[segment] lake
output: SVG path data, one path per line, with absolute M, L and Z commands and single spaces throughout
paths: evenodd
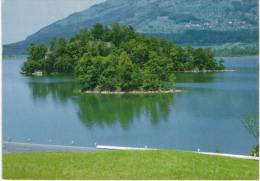
M 219 152 L 239 154 L 248 154 L 257 141 L 244 126 L 243 122 L 247 115 L 258 114 L 258 57 L 241 57 L 239 58 L 225 58 L 225 64 L 228 69 L 233 69 L 237 71 L 231 72 L 205 73 L 177 73 L 176 87 L 183 90 L 183 93 L 173 94 L 129 95 L 90 95 L 77 93 L 78 86 L 71 76 L 34 77 L 24 76 L 19 73 L 24 58 L 13 58 L 3 61 L 3 139 L 7 140 L 10 136 L 14 142 L 26 142 L 27 138 L 33 143 L 48 144 L 71 145 L 73 141 L 76 146 L 93 146 L 97 144 L 119 146 L 149 147 L 156 148 L 187 150 L 195 151 L 199 148 L 202 151 Z

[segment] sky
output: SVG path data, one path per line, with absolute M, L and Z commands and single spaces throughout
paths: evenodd
M 2 19 L 3 27 L 2 25 L 3 31 L 3 44 L 7 44 L 23 40 L 28 36 L 36 32 L 43 27 L 48 25 L 56 21 L 66 17 L 71 14 L 88 8 L 93 5 L 102 2 L 106 0 L 2 0 Z

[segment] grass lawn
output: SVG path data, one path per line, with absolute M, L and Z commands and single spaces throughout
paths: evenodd
M 118 151 L 73 153 L 69 152 L 61 153 L 28 153 L 6 154 L 3 155 L 3 177 L 6 179 L 258 179 L 258 161 L 216 156 L 203 155 L 189 152 L 161 150 L 159 151 Z

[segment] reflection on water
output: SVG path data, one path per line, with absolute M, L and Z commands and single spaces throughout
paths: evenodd
M 79 110 L 78 114 L 80 119 L 87 127 L 91 127 L 94 125 L 100 125 L 98 126 L 107 125 L 112 125 L 119 121 L 121 127 L 126 129 L 131 123 L 135 117 L 140 118 L 140 116 L 145 115 L 151 118 L 150 120 L 152 124 L 156 124 L 160 121 L 167 121 L 169 113 L 169 107 L 172 103 L 173 99 L 173 94 L 164 94 L 160 95 L 156 94 L 149 95 L 90 95 L 82 96 L 78 97 L 77 102 L 79 106 Z
M 176 83 L 196 83 L 198 82 L 203 83 L 210 82 L 214 81 L 216 77 L 215 74 L 216 73 L 206 73 L 198 72 L 200 73 L 184 72 L 177 72 L 175 73 L 176 77 Z
M 23 61 L 19 59 L 11 61 L 3 61 L 3 140 L 11 137 L 13 141 L 23 142 L 30 138 L 33 143 L 49 144 L 48 139 L 53 140 L 52 144 L 70 145 L 72 139 L 77 146 L 92 146 L 96 143 L 101 144 L 124 146 L 141 146 L 148 145 L 148 147 L 188 150 L 214 151 L 219 150 L 226 153 L 249 154 L 251 149 L 255 144 L 255 139 L 244 126 L 242 121 L 247 113 L 258 113 L 258 57 L 242 57 L 240 58 L 227 58 L 225 64 L 228 69 L 234 69 L 238 71 L 232 72 L 200 73 L 177 73 L 176 87 L 184 90 L 181 94 L 130 95 L 90 95 L 78 93 L 77 85 L 71 76 L 30 77 L 19 74 L 20 68 Z
M 73 82 L 52 82 L 48 83 L 36 82 L 28 82 L 28 86 L 30 87 L 32 98 L 38 100 L 44 100 L 48 97 L 46 96 L 50 96 L 55 100 L 62 102 L 64 102 L 73 95 L 73 90 L 75 90 L 76 86 L 77 85 Z
M 156 125 L 160 121 L 167 121 L 169 113 L 169 108 L 173 101 L 173 94 L 138 94 L 134 95 L 130 94 L 118 95 L 103 95 L 77 94 L 78 87 L 76 83 L 72 81 L 73 82 L 50 82 L 46 83 L 38 82 L 28 82 L 28 86 L 29 86 L 32 93 L 32 98 L 38 100 L 46 100 L 47 96 L 51 96 L 53 100 L 63 103 L 69 100 L 73 100 L 73 101 L 78 107 L 78 116 L 82 123 L 88 127 L 108 125 L 112 126 L 118 122 L 119 122 L 122 128 L 126 129 L 136 117 L 139 117 L 143 115 L 146 115 L 151 118 L 150 120 L 152 124 Z
M 32 98 L 36 100 L 40 100 L 44 101 L 49 96 L 51 96 L 53 100 L 63 103 L 69 100 L 73 100 L 78 109 L 77 113 L 80 120 L 86 127 L 91 128 L 94 126 L 112 126 L 118 123 L 123 129 L 127 129 L 131 124 L 135 118 L 140 118 L 140 116 L 144 116 L 149 117 L 152 124 L 155 125 L 160 121 L 167 121 L 169 115 L 170 107 L 173 103 L 174 94 L 139 94 L 131 95 L 133 94 L 115 95 L 105 95 L 85 94 L 75 93 L 79 90 L 79 86 L 72 79 L 69 81 L 63 81 L 69 77 L 55 76 L 56 81 L 51 77 L 45 81 L 40 81 L 33 78 L 28 82 L 28 86 L 30 87 Z M 182 83 L 211 82 L 216 78 L 214 73 L 180 73 L 176 73 L 177 81 Z

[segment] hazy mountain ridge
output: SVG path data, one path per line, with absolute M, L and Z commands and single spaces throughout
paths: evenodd
M 41 42 L 48 43 L 52 37 L 64 37 L 69 38 L 82 28 L 89 27 L 98 22 L 109 25 L 114 22 L 118 22 L 131 25 L 138 31 L 143 33 L 150 34 L 164 38 L 169 37 L 173 42 L 188 44 L 218 44 L 232 42 L 237 42 L 256 43 L 258 40 L 258 0 L 141 0 L 107 0 L 106 2 L 93 6 L 86 10 L 75 13 L 42 29 L 30 36 L 24 41 L 9 45 L 4 47 L 4 52 L 6 53 L 15 51 L 20 52 L 24 52 L 26 46 L 32 42 L 37 43 Z M 225 37 L 220 38 L 226 31 L 230 34 L 230 39 Z M 204 38 L 204 32 L 207 32 L 207 37 Z M 249 32 L 248 35 L 244 35 L 245 32 Z M 194 32 L 195 37 L 191 32 Z M 209 38 L 212 40 L 208 42 Z

